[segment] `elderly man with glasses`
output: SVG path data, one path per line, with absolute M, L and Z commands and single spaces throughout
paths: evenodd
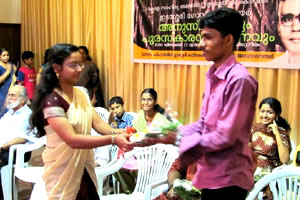
M 277 24 L 278 31 L 282 44 L 286 50 L 283 55 L 269 62 L 269 64 L 278 66 L 282 67 L 295 66 L 299 66 L 300 60 L 300 0 L 280 0 L 278 12 L 278 26 Z

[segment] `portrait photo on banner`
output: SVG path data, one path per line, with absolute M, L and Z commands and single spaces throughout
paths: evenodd
M 201 39 L 201 31 L 199 27 L 200 19 L 207 13 L 221 7 L 228 7 L 239 11 L 244 19 L 243 30 L 238 44 L 237 44 L 235 53 L 238 60 L 247 66 L 256 67 L 275 68 L 300 69 L 300 0 L 294 0 L 206 0 L 166 0 L 162 1 L 156 0 L 134 0 L 132 42 L 132 58 L 133 62 L 170 64 L 205 65 L 211 64 L 205 60 L 199 47 Z

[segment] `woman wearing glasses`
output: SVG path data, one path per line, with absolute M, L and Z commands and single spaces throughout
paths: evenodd
M 278 33 L 281 39 L 281 41 L 286 51 L 283 55 L 269 62 L 268 64 L 273 65 L 284 67 L 288 65 L 295 65 L 299 66 L 300 60 L 300 1 L 296 0 L 281 0 L 279 4 L 278 17 L 278 23 L 277 27 L 278 29 Z
M 76 46 L 69 44 L 57 44 L 50 49 L 49 54 L 49 61 L 48 65 L 43 71 L 37 93 L 32 105 L 33 112 L 30 119 L 32 127 L 36 127 L 40 136 L 46 135 L 47 141 L 47 145 L 43 155 L 43 160 L 45 167 L 43 178 L 45 182 L 48 199 L 61 199 L 65 200 L 82 199 L 99 199 L 96 189 L 96 178 L 94 170 L 94 154 L 92 148 L 111 144 L 115 144 L 125 151 L 131 150 L 132 146 L 125 134 L 111 135 L 114 133 L 122 133 L 121 129 L 113 129 L 98 117 L 90 102 L 89 97 L 85 90 L 81 87 L 72 86 L 78 81 L 82 71 L 83 65 L 81 56 Z M 99 137 L 90 135 L 91 126 L 99 133 L 106 135 Z

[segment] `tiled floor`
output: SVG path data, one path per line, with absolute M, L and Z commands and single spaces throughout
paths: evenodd
M 18 199 L 21 200 L 29 200 L 32 188 L 32 184 L 30 183 L 24 182 L 19 180 L 18 183 Z M 45 148 L 40 148 L 40 149 L 33 151 L 32 154 L 30 161 L 30 164 L 34 166 L 41 166 L 43 165 L 41 156 L 44 149 Z

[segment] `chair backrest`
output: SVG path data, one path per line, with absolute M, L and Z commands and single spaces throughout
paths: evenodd
M 276 200 L 280 200 L 282 199 L 287 200 L 298 199 L 300 196 L 299 184 L 300 182 L 299 180 L 300 176 L 300 168 L 289 165 L 285 166 L 281 168 L 273 171 L 272 172 L 261 179 L 256 183 L 246 199 L 247 200 L 252 200 L 256 199 L 257 195 L 259 200 L 262 199 L 262 196 L 258 196 L 265 187 L 269 185 L 272 193 L 273 195 L 273 199 Z
M 101 107 L 95 107 L 95 110 L 102 120 L 108 123 L 109 115 L 110 115 L 109 111 L 105 108 Z
M 17 168 L 28 166 L 28 164 L 25 160 L 25 153 L 29 152 L 42 146 L 44 144 L 40 144 L 41 141 L 42 143 L 42 138 L 41 140 L 37 139 L 35 143 L 31 143 L 21 144 L 12 145 L 9 150 L 9 156 L 8 163 L 7 165 L 2 167 L 1 170 L 1 182 L 3 191 L 4 199 L 6 200 L 17 199 L 17 193 L 15 180 L 15 176 L 13 172 L 14 167 L 16 172 Z M 25 152 L 20 154 L 21 151 L 22 153 L 24 148 L 28 150 Z
M 156 144 L 148 147 L 144 147 L 138 150 L 135 154 L 136 160 L 137 158 L 138 170 L 137 183 L 134 192 L 139 192 L 144 193 L 147 185 L 151 184 L 167 179 L 167 175 L 170 168 L 173 162 L 178 156 L 178 151 L 176 147 L 171 145 L 160 144 Z

